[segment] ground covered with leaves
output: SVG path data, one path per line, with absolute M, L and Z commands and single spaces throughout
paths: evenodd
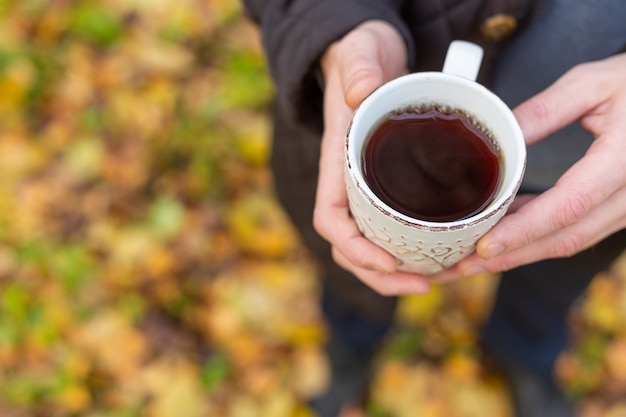
M 270 128 L 266 112 L 273 93 L 255 29 L 243 18 L 238 3 L 230 0 L 1 0 L 0 15 L 0 415 L 10 417 L 311 417 L 304 401 L 325 387 L 327 375 L 321 347 L 326 332 L 317 307 L 316 269 L 275 200 L 267 164 Z M 486 314 L 497 277 L 481 276 L 434 289 L 428 296 L 403 298 L 398 313 L 398 326 L 380 356 L 368 414 L 375 417 L 454 416 L 506 417 L 511 415 L 503 384 L 480 362 L 476 331 Z M 622 261 L 598 276 L 572 316 L 573 344 L 559 361 L 558 375 L 569 393 L 584 400 L 584 417 L 626 415 L 626 393 L 626 263 Z

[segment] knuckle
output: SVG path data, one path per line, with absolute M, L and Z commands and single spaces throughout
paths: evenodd
M 362 253 L 360 252 L 354 252 L 356 253 L 351 253 L 350 262 L 354 265 L 362 269 L 366 269 L 366 270 L 370 271 L 374 270 L 374 268 L 370 258 L 369 258 Z
M 564 200 L 563 201 L 559 210 L 557 210 L 554 223 L 557 228 L 562 228 L 571 225 L 583 219 L 592 208 L 592 199 L 585 193 L 572 195 Z
M 339 250 L 337 247 L 333 246 L 332 249 L 332 257 L 335 263 L 345 269 L 353 272 L 356 268 L 367 269 L 367 267 L 362 264 L 358 258 L 358 256 L 356 257 L 351 253 L 345 253 Z
M 552 112 L 550 107 L 546 101 L 542 100 L 533 100 L 529 102 L 530 107 L 529 111 L 533 118 L 541 122 L 542 121 L 549 119 Z
M 567 71 L 565 75 L 566 76 L 574 79 L 579 78 L 586 78 L 587 73 L 594 70 L 595 64 L 591 63 L 584 62 L 586 63 L 581 63 L 574 66 Z
M 581 251 L 584 247 L 584 241 L 582 237 L 574 234 L 569 234 L 560 238 L 555 244 L 553 248 L 554 253 L 553 254 L 554 257 L 558 257 L 567 258 L 575 255 Z

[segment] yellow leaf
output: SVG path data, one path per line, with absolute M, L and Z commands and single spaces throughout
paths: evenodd
M 242 331 L 243 325 L 241 318 L 234 309 L 224 305 L 219 304 L 212 307 L 208 312 L 204 311 L 200 311 L 194 316 L 199 327 L 203 329 L 206 334 L 209 338 L 219 342 L 228 340 L 236 336 L 238 332 Z
M 297 408 L 297 403 L 294 397 L 290 393 L 289 391 L 283 390 L 278 390 L 266 399 L 259 414 L 260 417 L 292 417 Z
M 95 87 L 93 77 L 95 58 L 91 49 L 83 45 L 75 44 L 71 44 L 67 55 L 68 65 L 62 79 L 54 85 L 55 91 L 54 93 L 55 97 L 54 105 L 59 114 L 69 111 L 76 111 L 88 105 L 95 93 Z
M 246 124 L 237 141 L 237 149 L 242 156 L 254 167 L 260 168 L 265 166 L 268 161 L 270 149 L 269 142 L 269 127 L 267 123 L 267 118 L 262 118 L 251 124 Z
M 96 177 L 100 171 L 104 156 L 104 148 L 101 141 L 97 138 L 89 137 L 74 142 L 71 146 L 67 148 L 65 156 L 65 163 L 72 173 L 76 175 L 80 178 L 90 179 Z
M 178 265 L 175 257 L 171 250 L 162 246 L 156 246 L 153 250 L 148 253 L 145 261 L 146 271 L 155 279 L 162 279 L 171 277 Z
M 319 347 L 305 347 L 297 349 L 294 353 L 291 380 L 291 384 L 295 393 L 303 398 L 313 398 L 324 391 L 329 381 L 329 366 L 326 357 Z
M 407 386 L 410 378 L 410 368 L 400 361 L 389 361 L 383 364 L 376 378 L 375 392 L 379 400 L 381 401 L 393 399 L 402 388 Z
M 465 417 L 512 417 L 513 413 L 506 387 L 502 384 L 498 386 L 476 383 L 466 383 L 458 384 L 452 386 L 450 390 L 450 403 L 454 404 L 454 408 L 458 415 Z
M 151 364 L 143 372 L 142 376 L 143 382 L 154 399 L 149 405 L 147 413 L 148 417 L 205 417 L 207 406 L 202 389 L 197 367 L 183 359 L 173 358 L 162 358 Z
M 217 23 L 224 22 L 231 18 L 239 12 L 240 12 L 240 7 L 239 2 L 234 2 L 226 0 L 208 0 L 209 10 L 209 14 L 215 19 Z
M 227 315 L 236 316 L 238 322 L 262 336 L 277 341 L 302 345 L 318 344 L 323 336 L 323 332 L 317 304 L 315 289 L 315 278 L 312 269 L 303 264 L 273 261 L 243 263 L 232 269 L 225 271 L 216 278 L 210 291 L 210 295 L 213 305 L 223 307 L 218 309 L 217 314 L 225 314 L 224 306 L 228 312 Z M 224 325 L 218 324 L 216 328 L 224 329 Z M 233 323 L 232 319 L 223 322 Z
M 396 361 L 387 364 L 382 367 L 373 392 L 374 399 L 393 415 L 400 417 L 411 417 L 416 416 L 427 417 L 453 416 L 450 402 L 446 395 L 449 385 L 446 379 L 439 370 L 429 365 L 421 364 L 412 366 Z
M 148 353 L 148 345 L 143 335 L 133 328 L 129 322 L 116 311 L 105 311 L 100 312 L 93 318 L 81 324 L 73 335 L 73 339 L 77 346 L 93 356 L 97 364 L 116 376 L 127 378 L 131 377 L 141 366 Z
M 157 37 L 149 36 L 143 36 L 127 42 L 125 46 L 125 52 L 134 58 L 135 65 L 147 71 L 171 76 L 181 74 L 189 68 L 193 61 L 193 57 L 190 51 L 182 46 L 176 44 L 159 41 Z
M 460 309 L 466 317 L 479 327 L 482 324 L 490 312 L 499 277 L 497 274 L 486 274 L 481 274 L 451 283 L 444 286 L 446 295 L 449 299 L 448 303 Z
M 269 196 L 261 193 L 252 193 L 234 204 L 228 211 L 227 216 L 228 225 L 234 239 L 243 250 L 258 255 L 275 257 L 288 254 L 295 249 L 298 241 L 294 230 L 276 201 Z
M 0 108 L 3 112 L 8 111 L 12 111 L 20 109 L 22 102 L 35 78 L 35 73 L 31 64 L 24 60 L 16 60 L 7 67 L 0 79 Z
M 240 370 L 245 370 L 245 369 L 261 363 L 266 359 L 266 347 L 262 344 L 262 340 L 256 335 L 248 330 L 242 329 L 233 337 L 227 340 L 221 340 L 218 346 L 228 354 L 236 368 Z
M 612 278 L 606 274 L 598 274 L 591 283 L 588 289 L 587 295 L 584 299 L 581 311 L 584 318 L 588 321 L 591 326 L 605 331 L 614 332 L 618 330 L 622 324 L 622 320 L 621 309 L 619 305 L 621 291 L 619 287 L 619 282 Z
M 20 353 L 18 345 L 10 345 L 0 344 L 0 365 L 3 369 L 7 369 L 13 366 L 17 363 Z
M 242 370 L 240 377 L 241 379 L 241 385 L 245 390 L 245 391 L 258 398 L 268 398 L 276 395 L 276 393 L 281 391 L 280 380 L 280 374 L 276 368 L 276 363 L 266 364 L 256 364 L 249 366 Z
M 17 267 L 18 269 L 18 260 L 16 259 L 16 255 L 12 248 L 2 245 L 0 247 L 0 276 L 10 276 Z M 2 207 L 0 205 L 0 212 L 2 211 Z
M 402 297 L 399 301 L 397 311 L 397 317 L 400 322 L 410 325 L 413 324 L 423 324 L 433 319 L 439 313 L 444 301 L 441 286 L 433 285 L 428 293 L 423 295 L 413 295 Z
M 42 167 L 47 162 L 45 154 L 27 138 L 18 133 L 13 134 L 9 133 L 4 133 L 0 142 L 0 164 L 2 167 L 2 176 L 5 181 L 8 179 L 17 180 Z
M 63 33 L 67 26 L 68 15 L 66 7 L 48 7 L 40 19 L 37 29 L 37 41 L 49 45 L 59 41 L 59 38 Z
M 145 149 L 136 142 L 126 143 L 123 148 L 119 149 L 114 153 L 107 153 L 102 164 L 102 175 L 104 179 L 120 190 L 134 192 L 146 182 L 149 176 L 149 172 L 145 155 Z
M 111 248 L 113 250 L 111 262 L 125 267 L 141 265 L 148 256 L 153 253 L 158 244 L 144 229 L 138 228 L 130 228 L 125 230 L 121 230 L 112 236 L 113 240 Z
M 476 359 L 461 353 L 453 353 L 445 358 L 444 367 L 445 371 L 449 373 L 453 378 L 468 381 L 476 381 L 480 378 L 481 372 L 481 368 Z
M 622 338 L 619 338 L 609 344 L 606 353 L 606 362 L 607 368 L 611 375 L 619 381 L 626 382 L 626 339 Z
M 625 417 L 626 415 L 626 401 L 622 400 L 623 401 L 620 401 L 616 404 L 611 406 L 604 416 L 605 417 Z
M 78 413 L 84 411 L 91 406 L 91 395 L 88 389 L 84 386 L 75 384 L 76 385 L 69 385 L 62 390 L 59 396 L 58 401 L 63 408 L 73 413 Z
M 232 401 L 228 408 L 228 412 L 224 414 L 225 416 L 244 417 L 257 417 L 259 413 L 259 407 L 260 409 L 259 401 L 255 399 L 249 395 L 240 395 L 237 397 L 237 401 Z

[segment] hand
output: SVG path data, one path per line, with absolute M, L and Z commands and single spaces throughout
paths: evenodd
M 396 271 L 395 258 L 362 236 L 350 214 L 344 179 L 344 144 L 347 127 L 354 110 L 371 92 L 384 83 L 407 72 L 407 57 L 404 40 L 391 25 L 381 21 L 369 21 L 357 27 L 343 38 L 329 47 L 321 61 L 325 82 L 324 109 L 324 130 L 321 147 L 320 170 L 314 215 L 315 229 L 333 246 L 333 257 L 338 264 L 353 273 L 365 283 L 381 294 L 423 293 L 429 290 L 429 281 L 423 277 Z
M 486 271 L 503 271 L 545 259 L 572 256 L 588 248 L 626 226 L 626 53 L 601 61 L 579 65 L 568 72 L 550 87 L 513 110 L 524 132 L 527 143 L 531 144 L 577 120 L 594 135 L 595 140 L 585 155 L 560 178 L 554 187 L 538 196 L 519 196 L 511 210 L 498 225 L 478 242 L 477 254 L 463 260 L 443 277 L 439 281 Z

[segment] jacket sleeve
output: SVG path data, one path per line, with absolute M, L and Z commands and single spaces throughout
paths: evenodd
M 322 131 L 322 91 L 316 75 L 316 70 L 319 59 L 328 46 L 362 22 L 374 19 L 385 20 L 397 28 L 406 41 L 409 60 L 413 60 L 412 54 L 414 50 L 411 34 L 401 16 L 401 1 L 395 0 L 243 0 L 244 7 L 250 19 L 259 25 L 271 74 L 277 89 L 277 104 L 282 112 L 289 120 L 294 121 L 318 132 Z

